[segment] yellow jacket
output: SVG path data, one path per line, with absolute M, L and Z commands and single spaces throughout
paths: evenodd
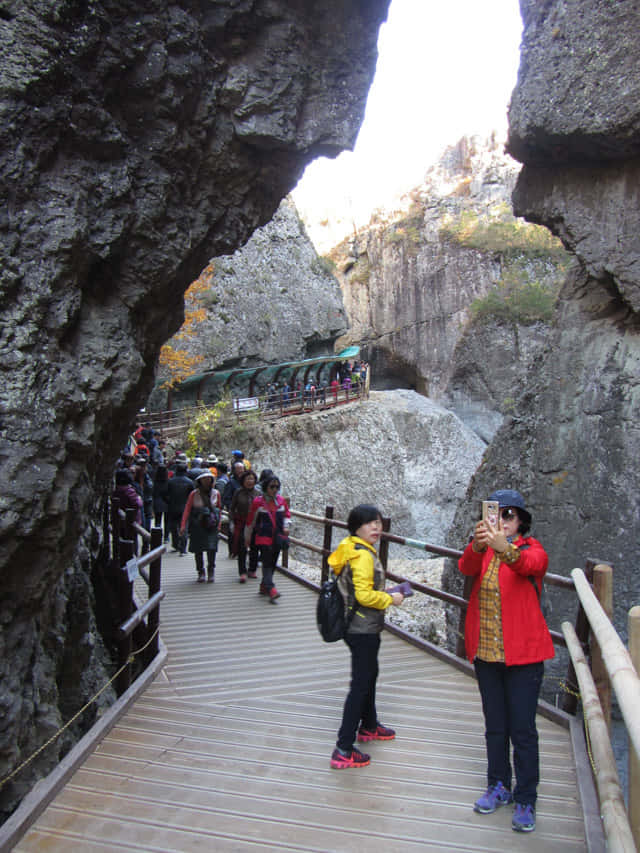
M 381 631 L 384 623 L 384 610 L 393 603 L 392 596 L 384 591 L 386 579 L 384 570 L 378 559 L 375 548 L 357 536 L 349 536 L 340 542 L 337 548 L 328 558 L 328 562 L 334 572 L 339 578 L 339 585 L 346 602 L 353 602 L 355 597 L 355 610 L 348 632 L 365 633 L 377 633 Z M 350 570 L 341 577 L 347 565 Z

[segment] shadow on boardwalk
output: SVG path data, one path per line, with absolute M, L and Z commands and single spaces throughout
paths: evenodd
M 258 595 L 258 580 L 240 586 L 233 562 L 219 556 L 215 585 L 196 585 L 193 558 L 170 555 L 163 562 L 163 586 L 167 594 L 161 609 L 161 633 L 170 655 L 163 671 L 136 704 L 127 712 L 14 849 L 18 851 L 339 851 L 539 851 L 583 851 L 586 845 L 569 732 L 540 717 L 542 775 L 536 832 L 525 837 L 510 830 L 511 808 L 483 817 L 472 812 L 472 803 L 485 786 L 485 756 L 481 707 L 474 680 L 388 633 L 383 636 L 378 698 L 380 719 L 397 729 L 396 741 L 371 744 L 372 765 L 359 770 L 334 771 L 328 767 L 348 682 L 349 654 L 343 643 L 323 644 L 315 626 L 315 594 L 286 577 L 276 576 L 282 596 L 275 605 Z

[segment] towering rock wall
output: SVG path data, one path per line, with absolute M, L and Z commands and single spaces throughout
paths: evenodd
M 311 4 L 298 0 L 220 0 L 216 3 L 96 0 L 89 3 L 7 0 L 0 10 L 0 85 L 2 105 L 0 170 L 3 204 L 0 210 L 0 296 L 3 306 L 0 333 L 0 622 L 2 626 L 0 670 L 0 778 L 36 749 L 105 680 L 104 653 L 93 615 L 89 576 L 100 533 L 88 521 L 108 485 L 111 469 L 135 412 L 150 393 L 159 347 L 182 323 L 182 293 L 211 257 L 236 250 L 272 214 L 313 156 L 334 154 L 354 143 L 375 65 L 377 33 L 389 0 L 324 0 Z M 7 811 L 35 777 L 55 764 L 65 743 L 58 741 L 1 793 Z
M 544 234 L 514 219 L 509 200 L 518 174 L 518 164 L 503 152 L 503 140 L 466 137 L 445 151 L 439 162 L 430 169 L 423 184 L 409 194 L 407 210 L 374 220 L 370 224 L 332 252 L 343 290 L 350 328 L 341 343 L 364 343 L 373 368 L 375 387 L 409 386 L 450 406 L 488 441 L 501 421 L 507 395 L 503 389 L 505 373 L 525 375 L 547 337 L 547 325 L 520 317 L 514 309 L 512 321 L 493 327 L 493 338 L 478 331 L 479 324 L 464 335 L 473 316 L 474 303 L 499 290 L 512 294 L 533 282 L 553 290 L 567 256 Z
M 552 570 L 564 573 L 591 557 L 611 563 L 614 569 L 616 628 L 626 635 L 626 610 L 640 600 L 640 536 L 640 500 L 636 472 L 640 449 L 640 276 L 640 207 L 638 195 L 638 154 L 640 150 L 640 71 L 636 34 L 640 16 L 637 3 L 626 0 L 613 4 L 602 0 L 556 0 L 544 3 L 522 0 L 521 7 L 525 27 L 519 76 L 510 107 L 509 151 L 524 163 L 513 197 L 515 212 L 552 229 L 577 260 L 561 292 L 551 336 L 535 372 L 514 405 L 514 413 L 495 438 L 456 522 L 459 542 L 480 499 L 498 485 L 520 487 L 530 498 L 535 532 L 549 549 Z M 560 619 L 567 610 L 557 607 L 553 619 Z
M 231 255 L 218 256 L 199 279 L 204 286 L 197 303 L 207 312 L 189 334 L 170 339 L 169 344 L 200 360 L 197 370 L 226 369 L 297 360 L 333 353 L 335 338 L 347 331 L 347 321 L 339 285 L 326 260 L 318 257 L 290 196 L 283 200 L 270 222 L 255 231 L 247 243 Z M 167 391 L 162 388 L 168 373 L 161 369 L 157 377 L 157 386 L 149 401 L 149 408 L 159 410 L 167 406 Z M 196 390 L 178 389 L 171 395 L 174 405 L 194 402 Z M 209 389 L 205 385 L 201 395 L 206 403 Z M 212 394 L 221 394 L 218 388 L 210 390 Z

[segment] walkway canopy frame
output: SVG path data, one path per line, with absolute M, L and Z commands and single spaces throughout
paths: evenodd
M 340 364 L 357 359 L 360 353 L 360 346 L 351 346 L 338 353 L 313 358 L 275 364 L 231 369 L 226 371 L 212 370 L 191 376 L 181 382 L 173 389 L 169 389 L 167 404 L 168 411 L 172 410 L 173 393 L 188 389 L 196 385 L 196 402 L 202 401 L 203 390 L 208 383 L 216 383 L 223 393 L 228 392 L 233 384 L 244 383 L 249 386 L 245 396 L 251 397 L 255 396 L 256 382 L 261 378 L 267 382 L 278 381 L 280 377 L 290 371 L 289 379 L 293 385 L 299 372 L 302 370 L 305 384 L 313 368 L 317 377 L 330 364 L 327 386 L 335 374 Z

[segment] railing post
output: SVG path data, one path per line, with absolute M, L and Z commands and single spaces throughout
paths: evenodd
M 123 539 L 132 541 L 134 544 L 134 553 L 137 553 L 137 535 L 134 529 L 133 525 L 136 520 L 137 510 L 133 508 L 127 508 L 125 511 L 125 526 Z M 122 559 L 121 564 L 122 566 Z
M 156 608 L 149 613 L 147 625 L 150 641 L 146 653 L 146 662 L 149 663 L 157 655 L 159 648 L 159 638 L 158 634 L 159 624 L 159 616 L 160 604 Z M 161 590 L 161 573 L 162 557 L 160 556 L 149 565 L 149 580 L 148 599 Z M 163 541 L 163 532 L 161 527 L 154 527 L 151 531 L 151 548 L 152 550 L 162 545 Z
M 592 638 L 591 653 L 591 670 L 602 708 L 603 716 L 609 731 L 611 730 L 611 683 L 602 657 L 602 653 L 596 637 Z M 599 564 L 594 567 L 593 580 L 593 591 L 608 618 L 611 619 L 613 611 L 612 598 L 612 567 L 605 564 Z
M 281 557 L 282 567 L 286 569 L 288 568 L 289 548 L 283 548 L 281 552 Z M 290 509 L 290 498 L 282 496 L 288 508 Z
M 334 518 L 334 508 L 330 505 L 325 505 L 325 520 L 324 529 L 323 546 L 324 552 L 322 557 L 321 580 L 321 584 L 327 581 L 329 575 L 328 552 L 330 552 L 332 548 L 332 525 L 328 520 Z
M 134 543 L 130 540 L 121 540 L 120 547 L 121 563 L 118 574 L 117 589 L 118 602 L 119 624 L 123 622 L 131 613 L 131 609 L 133 590 L 133 584 L 128 577 L 126 566 L 127 561 L 134 556 Z M 130 635 L 118 641 L 118 668 L 124 667 L 116 681 L 116 688 L 118 696 L 122 695 L 131 684 L 131 666 L 128 662 L 132 649 L 132 639 Z
M 640 758 L 636 753 L 632 743 L 629 743 L 629 754 L 628 765 L 629 769 L 628 806 L 629 820 L 636 847 L 640 850 Z M 640 606 L 635 606 L 630 609 L 628 616 L 628 639 L 629 651 L 636 673 L 640 673 Z
M 578 699 L 578 685 L 574 666 L 570 657 L 565 681 L 567 689 L 563 695 L 561 706 L 562 710 L 572 715 L 576 714 Z M 586 646 L 589 640 L 590 628 L 589 623 L 579 598 L 578 599 L 578 610 L 574 630 L 582 646 Z M 588 580 L 592 583 L 593 577 L 593 571 L 596 564 L 595 560 L 586 559 L 584 573 Z
M 466 656 L 465 638 L 466 608 L 461 608 L 459 615 L 457 632 L 456 655 L 463 660 Z M 470 576 L 465 576 L 462 596 L 468 603 L 473 585 L 474 578 Z
M 387 571 L 388 559 L 389 543 L 387 539 L 383 538 L 380 543 L 379 552 L 379 559 L 385 571 Z M 391 523 L 390 517 L 383 517 L 382 522 L 382 526 L 383 532 L 387 533 L 390 531 Z

